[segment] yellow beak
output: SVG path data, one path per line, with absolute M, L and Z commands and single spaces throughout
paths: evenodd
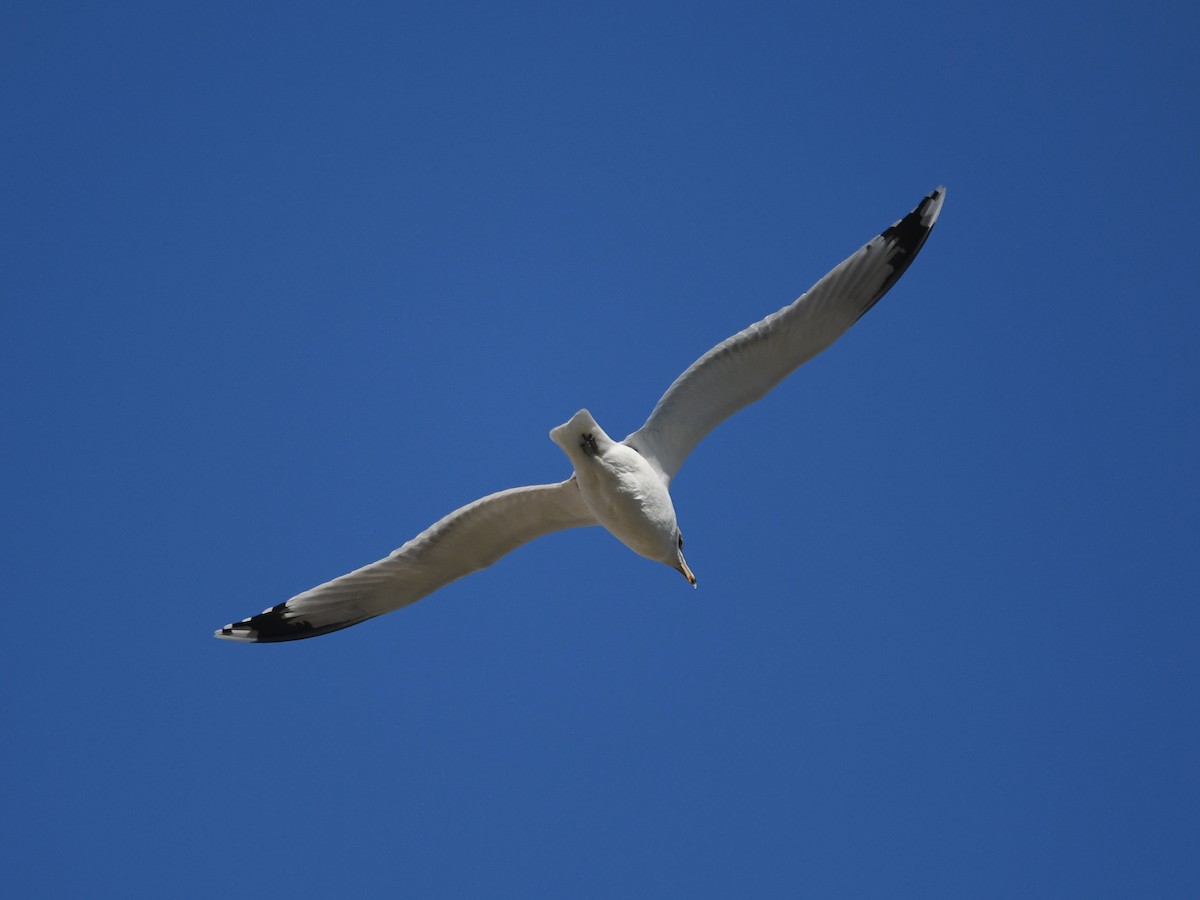
M 697 581 L 692 571 L 680 552 L 679 557 L 679 564 L 676 568 L 681 572 L 692 586 L 696 588 Z

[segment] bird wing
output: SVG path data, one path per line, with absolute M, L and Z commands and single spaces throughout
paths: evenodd
M 213 636 L 229 640 L 253 642 L 277 642 L 311 637 L 344 628 L 412 603 L 455 580 L 490 565 L 524 543 L 557 530 L 596 524 L 573 477 L 564 482 L 515 488 L 488 495 L 448 515 L 384 558 L 298 595 L 255 616 L 217 630 Z
M 831 345 L 886 293 L 914 259 L 932 229 L 943 204 L 945 189 L 940 187 L 925 197 L 918 207 L 837 266 L 797 300 L 717 345 L 692 364 L 666 391 L 643 426 L 624 440 L 652 462 L 668 479 L 672 479 L 696 444 L 721 421 L 763 396 L 798 367 Z

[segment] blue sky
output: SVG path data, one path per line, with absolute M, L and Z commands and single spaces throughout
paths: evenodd
M 0 370 L 5 434 L 2 514 L 10 627 L 3 657 L 5 893 L 14 896 L 798 897 L 1193 897 L 1200 893 L 1199 432 L 1194 233 L 1200 201 L 1195 5 L 1093 4 L 124 4 L 15 2 L 0 20 Z M 570 468 L 546 432 L 585 405 L 614 436 L 636 429 L 671 380 L 708 347 L 787 302 L 940 183 L 950 189 L 940 224 L 907 276 L 839 344 L 704 441 L 672 488 L 700 590 L 593 529 L 553 535 L 412 607 L 332 636 L 277 646 L 215 642 L 211 630 L 385 554 L 454 507 L 498 488 L 565 477 Z

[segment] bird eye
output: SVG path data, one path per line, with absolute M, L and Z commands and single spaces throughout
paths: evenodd
M 683 538 L 681 533 L 679 533 L 678 538 L 678 549 L 682 550 L 684 543 Z

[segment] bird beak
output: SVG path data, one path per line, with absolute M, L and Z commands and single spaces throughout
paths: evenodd
M 679 559 L 679 563 L 676 567 L 685 577 L 692 586 L 696 587 L 697 583 L 696 579 L 692 571 L 684 559 L 682 553 L 680 553 L 678 559 Z

